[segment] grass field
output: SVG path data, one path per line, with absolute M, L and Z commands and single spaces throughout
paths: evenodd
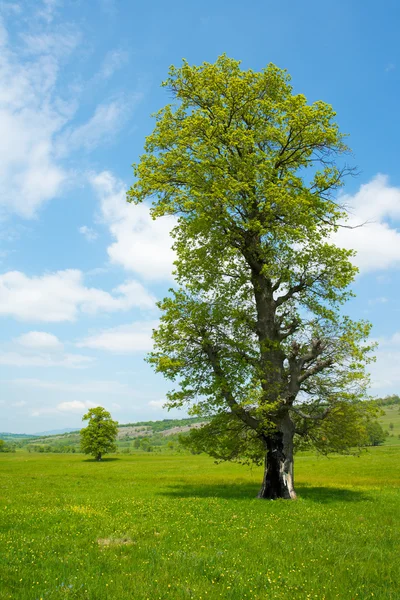
M 324 459 L 305 454 L 296 459 L 298 501 L 261 501 L 254 498 L 260 482 L 261 470 L 228 464 L 216 465 L 206 456 L 138 454 L 133 456 L 112 457 L 100 463 L 92 462 L 82 455 L 29 454 L 24 452 L 0 455 L 0 599 L 30 600 L 72 598 L 100 600 L 215 599 L 339 599 L 369 598 L 398 600 L 400 596 L 400 446 L 375 447 L 360 457 L 336 457 Z

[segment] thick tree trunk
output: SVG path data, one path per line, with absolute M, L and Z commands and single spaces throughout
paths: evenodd
M 266 451 L 264 476 L 261 488 L 257 497 L 263 499 L 296 499 L 296 494 L 294 488 L 293 455 L 293 441 L 294 429 L 291 421 L 288 416 L 280 425 L 279 430 L 268 438 L 266 442 Z
M 101 461 L 102 455 L 103 454 L 99 453 L 96 455 L 96 461 Z

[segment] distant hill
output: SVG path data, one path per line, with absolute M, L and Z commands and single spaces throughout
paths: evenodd
M 119 424 L 119 429 L 118 438 L 133 438 L 139 436 L 150 435 L 158 433 L 165 436 L 188 431 L 192 427 L 199 423 L 204 422 L 204 418 L 195 418 L 173 419 L 166 419 L 158 421 L 144 421 L 133 423 L 123 424 Z M 47 444 L 60 439 L 64 442 L 70 440 L 77 440 L 80 429 L 74 428 L 63 428 L 65 429 L 52 430 L 30 434 L 17 434 L 5 432 L 0 433 L 0 439 L 10 439 L 21 440 L 25 439 L 41 441 L 39 439 L 46 438 Z
M 63 429 L 57 430 L 52 430 L 44 432 L 39 432 L 31 434 L 23 434 L 7 432 L 0 432 L 0 439 L 9 440 L 13 440 L 11 439 L 18 440 L 29 439 L 41 437 L 45 437 L 55 435 L 61 435 L 74 432 L 81 431 L 78 429 L 67 428 Z
M 32 434 L 19 434 L 7 432 L 0 432 L 0 439 L 11 438 L 21 439 L 26 438 L 31 438 L 36 436 Z
M 70 433 L 78 431 L 80 431 L 80 429 L 74 428 L 65 428 L 63 429 L 52 430 L 41 432 L 39 432 L 32 434 L 34 437 L 38 437 L 56 435 L 60 435 L 66 433 Z

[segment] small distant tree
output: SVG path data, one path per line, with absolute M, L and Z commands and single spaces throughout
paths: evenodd
M 88 425 L 80 431 L 81 441 L 81 450 L 86 454 L 91 454 L 97 461 L 101 460 L 104 454 L 117 451 L 115 442 L 118 431 L 118 422 L 112 420 L 110 413 L 100 406 L 89 410 L 82 418 L 83 421 L 88 421 Z
M 385 441 L 388 434 L 383 429 L 381 425 L 375 420 L 372 420 L 366 424 L 366 429 L 368 441 L 368 445 L 375 446 L 382 445 Z

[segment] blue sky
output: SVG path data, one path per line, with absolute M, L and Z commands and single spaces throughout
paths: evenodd
M 159 87 L 171 64 L 213 62 L 222 52 L 243 61 L 243 67 L 259 70 L 271 61 L 290 72 L 295 92 L 304 93 L 310 102 L 321 99 L 334 105 L 341 130 L 348 132 L 359 176 L 349 180 L 343 192 L 352 210 L 351 223 L 370 221 L 367 226 L 353 231 L 341 230 L 336 242 L 357 249 L 360 273 L 353 287 L 358 297 L 347 307 L 350 316 L 367 318 L 373 322 L 373 337 L 380 341 L 376 364 L 372 366 L 372 394 L 381 395 L 400 392 L 400 319 L 399 295 L 400 239 L 399 98 L 400 47 L 398 40 L 400 9 L 394 0 L 322 3 L 315 0 L 276 2 L 255 0 L 251 3 L 212 1 L 136 2 L 125 0 L 31 0 L 1 3 L 0 14 L 0 431 L 28 432 L 79 426 L 86 407 L 102 404 L 121 422 L 169 417 L 161 407 L 168 387 L 161 376 L 156 376 L 142 359 L 151 346 L 150 334 L 158 316 L 153 303 L 171 286 L 170 220 L 150 220 L 146 205 L 136 207 L 125 204 L 125 192 L 132 182 L 131 164 L 141 155 L 145 136 L 153 130 L 150 114 L 170 101 L 167 91 Z

